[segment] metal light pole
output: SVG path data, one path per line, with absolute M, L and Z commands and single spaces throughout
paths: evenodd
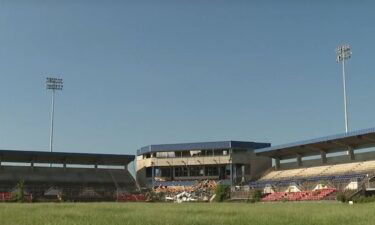
M 51 113 L 51 117 L 50 136 L 50 141 L 49 145 L 50 151 L 51 153 L 53 150 L 53 137 L 54 119 L 54 104 L 55 92 L 56 90 L 60 90 L 60 92 L 63 88 L 63 79 L 59 78 L 52 78 L 48 77 L 47 79 L 46 77 L 46 89 L 48 90 L 52 90 L 52 96 Z
M 343 83 L 344 101 L 345 120 L 345 128 L 346 134 L 348 131 L 348 112 L 347 107 L 348 103 L 347 102 L 346 83 L 345 64 L 345 60 L 349 59 L 350 58 L 352 54 L 350 46 L 346 44 L 347 45 L 343 45 L 336 48 L 336 52 L 337 58 L 336 57 L 337 62 L 342 62 L 342 69 Z

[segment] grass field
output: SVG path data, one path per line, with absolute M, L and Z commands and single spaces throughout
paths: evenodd
M 65 203 L 15 204 L 10 203 L 8 204 L 0 204 L 0 225 L 45 225 L 49 224 L 60 225 L 72 224 L 83 225 L 91 224 L 96 225 L 105 225 L 109 224 L 118 225 L 122 224 L 137 225 L 153 225 L 212 224 L 240 225 L 244 224 L 265 225 L 336 225 L 351 224 L 371 225 L 375 224 L 375 203 L 351 205 L 338 203 L 260 203 L 256 204 L 238 203 L 188 203 L 184 204 L 142 203 Z

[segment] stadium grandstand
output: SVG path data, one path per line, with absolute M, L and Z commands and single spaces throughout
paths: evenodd
M 18 190 L 18 185 L 23 182 L 23 192 L 28 199 L 35 201 L 55 201 L 63 199 L 69 201 L 112 201 L 120 199 L 128 193 L 134 192 L 137 188 L 135 180 L 128 170 L 128 164 L 133 161 L 135 156 L 131 155 L 100 154 L 82 153 L 52 152 L 34 151 L 0 150 L 0 201 L 4 201 L 11 200 Z
M 375 164 L 375 152 L 370 148 L 375 147 L 375 128 L 372 128 L 309 140 L 260 149 L 255 150 L 256 155 L 274 159 L 274 166 L 257 179 L 250 182 L 247 188 L 251 190 L 257 189 L 263 192 L 263 201 L 294 200 L 317 200 L 332 199 L 336 191 L 347 192 L 354 195 L 360 192 L 370 192 L 374 191 Z

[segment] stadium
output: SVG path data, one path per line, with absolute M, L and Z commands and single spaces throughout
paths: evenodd
M 182 192 L 185 201 L 207 201 L 213 197 L 216 185 L 226 185 L 231 187 L 230 200 L 248 200 L 252 198 L 254 191 L 259 190 L 262 194 L 262 201 L 310 201 L 335 200 L 337 193 L 344 193 L 349 198 L 359 195 L 371 195 L 375 188 L 375 153 L 371 147 L 375 147 L 375 129 L 373 128 L 275 146 L 268 143 L 231 141 L 152 145 L 140 148 L 137 152 L 137 156 L 128 155 L 30 151 L 1 150 L 0 201 L 11 201 L 17 192 L 19 184 L 23 183 L 23 191 L 28 201 L 58 201 L 62 199 L 69 201 L 146 201 L 145 190 L 165 193 L 163 201 L 169 200 L 177 201 Z M 136 178 L 129 172 L 128 165 L 136 159 Z
M 147 1 L 88 1 L 2 0 L 0 10 L 0 62 L 0 225 L 305 225 L 375 225 L 375 105 L 371 103 L 375 97 L 375 77 L 372 73 L 375 31 L 375 1 L 358 2 L 348 1 L 173 1 L 167 0 Z

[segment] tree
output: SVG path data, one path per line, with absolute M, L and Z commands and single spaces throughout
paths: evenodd
M 17 183 L 16 188 L 16 195 L 15 197 L 17 202 L 23 202 L 25 201 L 24 186 L 24 182 L 25 181 L 21 180 Z

